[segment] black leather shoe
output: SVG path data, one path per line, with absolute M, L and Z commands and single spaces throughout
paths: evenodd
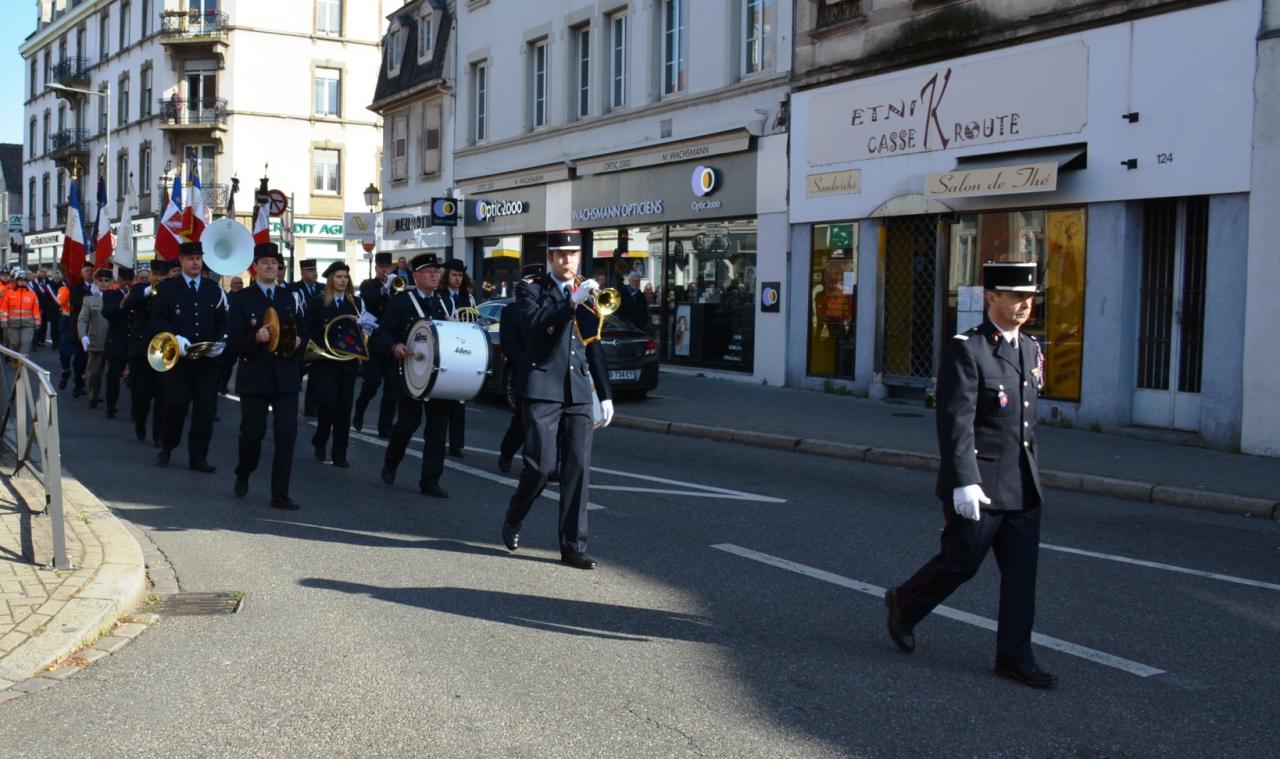
M 394 484 L 395 476 L 395 471 L 385 466 L 381 469 L 381 478 L 385 485 L 390 486 Z
M 117 411 L 109 409 L 106 412 L 106 419 L 115 419 L 117 415 Z
M 560 476 L 558 470 L 551 472 L 548 476 L 548 483 L 560 483 Z
M 1057 682 L 1057 677 L 1045 671 L 1034 663 L 1024 667 L 1007 666 L 997 663 L 995 669 L 997 675 L 1011 679 L 1034 688 L 1047 689 L 1054 688 Z
M 349 462 L 345 459 L 337 459 L 335 458 L 332 463 L 334 467 L 343 468 L 349 468 L 350 466 Z
M 90 409 L 95 409 L 99 405 L 100 401 L 96 399 L 90 399 L 88 405 Z
M 389 439 L 391 435 L 390 431 L 378 430 L 377 437 L 381 439 Z
M 463 450 L 460 448 L 450 448 L 448 451 L 448 456 L 456 458 L 465 458 Z
M 577 569 L 588 570 L 593 570 L 596 566 L 596 562 L 583 553 L 574 553 L 562 552 L 560 562 Z
M 355 407 L 352 421 L 353 427 L 356 431 L 362 431 L 365 412 L 367 407 L 357 403 Z
M 272 508 L 290 511 L 296 511 L 300 510 L 301 506 L 287 496 L 272 496 L 270 503 L 270 507 Z
M 65 390 L 68 383 L 68 378 L 64 376 L 65 377 L 61 377 L 58 386 L 58 390 Z
M 216 471 L 216 467 L 203 460 L 189 463 L 189 470 L 205 473 L 213 473 Z
M 147 438 L 147 432 L 145 428 L 139 427 L 135 427 L 135 435 L 136 439 L 140 442 L 145 442 Z
M 161 447 L 157 455 L 156 461 L 158 466 L 165 467 L 169 464 L 171 453 L 170 449 L 168 449 Z
M 498 468 L 503 473 L 509 473 L 511 470 L 513 461 L 511 457 L 500 456 L 498 460 Z
M 236 477 L 234 485 L 234 495 L 239 498 L 244 497 L 248 491 L 248 478 Z
M 421 494 L 436 498 L 445 499 L 449 498 L 448 492 L 439 486 L 438 482 L 431 482 L 420 485 L 420 490 Z
M 501 529 L 502 540 L 508 550 L 514 552 L 518 550 L 520 533 L 519 528 L 504 522 Z
M 888 610 L 888 617 L 887 626 L 890 637 L 899 648 L 906 653 L 913 653 L 915 646 L 913 628 L 905 625 L 902 621 L 898 601 L 896 588 L 890 588 L 885 595 L 885 604 Z
M 74 398 L 79 398 L 85 394 L 85 390 L 81 387 L 77 387 L 73 389 L 72 396 Z
M 315 456 L 317 460 L 322 463 L 326 460 L 326 453 L 325 446 L 315 446 Z

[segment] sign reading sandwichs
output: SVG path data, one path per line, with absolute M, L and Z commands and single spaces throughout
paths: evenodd
M 816 166 L 1022 140 L 1081 132 L 1088 119 L 1088 49 L 1083 42 L 1074 42 L 1010 55 L 1001 55 L 976 61 L 932 66 L 868 83 L 839 86 L 813 96 L 809 105 L 808 164 Z

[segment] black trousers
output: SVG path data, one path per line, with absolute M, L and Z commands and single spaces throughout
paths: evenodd
M 224 392 L 230 390 L 230 381 L 233 373 L 238 361 L 238 352 L 228 346 L 218 358 L 219 366 L 219 391 Z
M 399 374 L 400 362 L 384 354 L 373 354 L 371 360 L 365 366 L 362 389 L 355 403 L 355 413 L 362 421 L 368 405 L 377 394 L 380 386 L 382 390 L 378 416 L 377 429 L 379 434 L 389 435 L 395 421 L 400 397 L 402 393 Z
M 559 508 L 559 541 L 562 552 L 586 553 L 587 548 L 590 453 L 593 433 L 591 404 L 569 404 L 522 398 L 523 425 L 525 430 L 524 464 L 515 493 L 509 504 L 504 522 L 518 528 L 547 484 L 549 475 L 557 466 L 557 441 L 561 446 Z
M 180 443 L 188 409 L 190 406 L 192 419 L 188 439 L 190 462 L 206 461 L 213 430 L 217 383 L 217 365 L 214 359 L 181 359 L 174 368 L 163 375 L 164 391 L 165 396 L 163 418 L 164 430 L 162 445 L 166 450 L 173 450 Z
M 1001 576 L 997 639 L 997 663 L 1013 666 L 1027 666 L 1035 661 L 1030 645 L 1034 614 L 1041 510 L 1039 506 L 1023 511 L 983 511 L 979 521 L 968 520 L 955 513 L 952 504 L 944 502 L 943 509 L 946 522 L 941 539 L 941 551 L 896 590 L 903 622 L 913 627 L 962 584 L 975 575 L 989 550 L 995 553 Z
M 238 478 L 247 479 L 259 464 L 263 439 L 266 434 L 268 413 L 271 415 L 274 447 L 271 472 L 271 492 L 273 497 L 288 497 L 298 425 L 298 392 L 268 394 L 240 394 L 241 420 L 238 450 L 238 462 L 235 473 Z
M 500 456 L 507 459 L 514 458 L 515 454 L 519 452 L 524 443 L 523 408 L 517 407 L 513 413 L 507 429 L 500 444 Z
M 304 365 L 303 372 L 303 376 L 307 378 L 304 399 L 304 413 L 311 415 L 316 415 L 318 411 L 319 401 L 320 383 L 315 382 L 316 378 L 313 371 L 314 363 Z
M 419 485 L 423 487 L 439 481 L 444 469 L 445 443 L 450 407 L 457 402 L 442 400 L 416 401 L 401 392 L 395 423 L 392 427 L 384 465 L 393 472 L 403 459 L 409 442 L 421 422 L 424 409 L 426 414 L 426 423 L 423 435 L 424 448 Z
M 450 411 L 448 423 L 448 445 L 451 450 L 462 450 L 465 446 L 465 419 L 466 413 L 465 402 L 456 402 Z
M 128 361 L 127 356 L 106 356 L 106 406 L 108 412 L 113 413 L 117 412 L 122 377 Z
M 312 440 L 314 446 L 324 448 L 333 437 L 332 459 L 336 461 L 346 461 L 352 417 L 355 385 L 357 377 L 344 363 L 326 360 L 314 361 L 310 371 L 310 381 L 318 386 L 318 425 Z
M 85 389 L 85 378 L 88 361 L 88 354 L 83 347 L 78 341 L 74 341 L 73 348 L 72 373 L 72 379 L 74 388 L 81 390 Z
M 128 360 L 131 381 L 130 385 L 131 397 L 131 416 L 136 428 L 145 432 L 149 415 L 153 416 L 152 435 L 154 440 L 161 441 L 163 396 L 161 392 L 161 375 L 151 368 L 145 356 L 131 356 Z M 154 404 L 154 416 L 150 413 Z

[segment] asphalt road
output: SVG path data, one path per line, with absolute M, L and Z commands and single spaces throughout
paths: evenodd
M 305 509 L 289 514 L 266 508 L 270 446 L 243 502 L 231 495 L 239 406 L 223 399 L 211 456 L 217 475 L 189 473 L 181 449 L 168 469 L 153 467 L 154 448 L 134 441 L 129 421 L 108 421 L 67 397 L 61 411 L 65 465 L 123 517 L 145 528 L 176 569 L 183 590 L 243 590 L 247 602 L 236 616 L 167 618 L 124 649 L 62 684 L 0 707 L 0 755 L 17 757 L 112 756 L 602 756 L 1013 756 L 1134 757 L 1275 756 L 1279 742 L 1280 525 L 1053 491 L 1045 515 L 1040 569 L 1037 631 L 1066 645 L 1036 648 L 1039 662 L 1062 679 L 1057 691 L 1037 692 L 993 675 L 994 633 L 979 625 L 996 614 L 998 576 L 993 560 L 946 605 L 976 618 L 930 618 L 917 628 L 918 651 L 906 657 L 887 640 L 879 588 L 902 581 L 936 549 L 941 520 L 928 474 L 610 428 L 597 436 L 590 549 L 601 567 L 586 573 L 557 564 L 554 501 L 545 499 L 530 516 L 516 556 L 502 549 L 497 531 L 512 488 L 492 456 L 508 417 L 497 405 L 469 406 L 467 457 L 445 475 L 446 503 L 417 495 L 417 458 L 406 459 L 393 489 L 380 484 L 380 441 L 353 440 L 348 471 L 312 459 L 306 419 L 299 439 L 293 493 Z M 1226 576 L 1208 577 L 1060 549 L 1152 562 Z

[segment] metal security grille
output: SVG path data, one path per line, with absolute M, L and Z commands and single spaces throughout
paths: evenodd
M 1144 222 L 1138 353 L 1138 388 L 1167 390 L 1169 386 L 1170 354 L 1174 294 L 1173 289 L 1177 242 L 1177 214 L 1178 202 L 1175 198 L 1147 201 L 1144 210 Z
M 938 220 L 936 216 L 926 215 L 887 219 L 885 248 L 883 372 L 889 378 L 924 380 L 933 376 L 937 325 L 937 260 Z
M 1196 393 L 1201 392 L 1203 357 L 1206 265 L 1208 232 L 1208 197 L 1188 198 L 1185 202 L 1185 237 L 1180 315 L 1180 354 L 1178 388 L 1179 392 Z

